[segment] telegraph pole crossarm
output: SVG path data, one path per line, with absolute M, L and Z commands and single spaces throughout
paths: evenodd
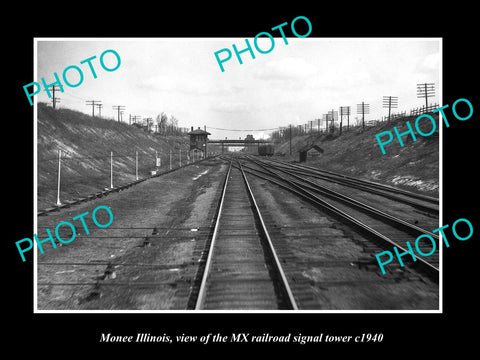
M 363 102 L 361 104 L 357 104 L 357 114 L 362 114 L 362 127 L 364 130 L 365 126 L 365 114 L 368 114 L 369 112 L 369 107 L 370 105 Z
M 417 98 L 425 98 L 425 112 L 429 111 L 428 110 L 428 97 L 434 97 L 435 95 L 435 84 L 433 83 L 424 83 L 420 84 L 417 84 Z
M 119 123 L 120 121 L 120 115 L 121 111 L 125 110 L 125 106 L 120 105 L 116 105 L 112 107 L 115 110 L 117 110 L 117 119 Z
M 87 100 L 86 103 L 87 106 L 92 106 L 92 117 L 96 116 L 94 114 L 95 105 L 96 106 L 101 103 L 101 101 L 95 100 Z
M 398 108 L 398 97 L 394 96 L 384 96 L 383 99 L 383 108 L 388 108 L 389 110 L 388 121 L 390 120 L 391 114 L 391 109 L 394 108 Z

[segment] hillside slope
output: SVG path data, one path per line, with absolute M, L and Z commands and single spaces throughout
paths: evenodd
M 186 162 L 186 155 L 188 147 L 188 139 L 184 137 L 165 137 L 152 134 L 128 124 L 89 116 L 79 112 L 66 109 L 54 109 L 41 103 L 38 106 L 37 139 L 37 183 L 38 209 L 49 207 L 56 203 L 57 189 L 58 159 L 58 151 L 62 150 L 61 173 L 61 189 L 60 198 L 62 202 L 90 194 L 110 186 L 110 156 L 113 152 L 113 180 L 114 186 L 135 180 L 135 165 L 136 151 L 138 155 L 138 174 L 140 178 L 148 175 L 150 170 L 155 169 L 156 162 L 155 157 L 156 151 L 161 160 L 162 168 L 168 167 L 172 150 L 172 162 L 177 166 L 182 152 L 182 162 Z
M 415 117 L 411 117 L 381 123 L 375 126 L 366 128 L 352 128 L 348 131 L 343 131 L 342 135 L 313 134 L 292 139 L 292 156 L 289 155 L 289 141 L 285 142 L 276 146 L 276 153 L 282 156 L 286 161 L 298 161 L 298 149 L 308 144 L 315 144 L 321 147 L 325 152 L 316 158 L 308 158 L 307 165 L 341 173 L 401 187 L 411 191 L 421 192 L 433 196 L 438 196 L 439 188 L 439 138 L 438 115 L 435 113 L 434 117 L 437 123 L 436 131 L 429 137 L 424 137 L 417 135 L 417 141 L 413 141 L 410 135 L 401 137 L 406 145 L 401 148 L 392 128 L 396 126 L 400 133 L 408 129 L 404 122 L 408 121 L 414 129 Z M 385 146 L 386 154 L 383 155 L 376 139 L 375 135 L 384 131 L 391 131 L 394 137 L 393 142 Z M 419 126 L 424 133 L 428 133 L 432 128 L 428 121 L 421 121 Z

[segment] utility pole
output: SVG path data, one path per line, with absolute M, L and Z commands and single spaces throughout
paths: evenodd
M 330 113 L 330 111 L 327 115 L 327 119 L 328 119 L 328 115 L 330 115 L 331 115 L 331 121 L 332 129 L 331 133 L 332 131 L 334 134 L 335 128 L 334 129 L 335 123 L 335 113 L 334 109 L 332 109 L 331 114 Z M 338 117 L 338 111 L 337 113 L 337 119 Z M 328 130 L 328 127 L 327 128 Z
M 133 123 L 136 123 L 137 122 L 137 118 L 138 120 L 141 119 L 141 116 L 132 116 L 131 118 L 133 121 Z
M 101 101 L 93 100 L 87 100 L 86 103 L 87 106 L 92 106 L 92 117 L 96 116 L 94 114 L 94 112 L 95 106 L 100 103 L 101 103 Z
M 52 106 L 54 110 L 56 107 L 56 103 L 60 102 L 60 98 L 56 97 L 55 95 L 55 91 L 58 90 L 58 91 L 61 89 L 57 88 L 57 85 L 54 85 L 52 88 Z
M 428 112 L 428 97 L 434 97 L 435 95 L 435 84 L 433 83 L 424 83 L 422 84 L 417 84 L 417 98 L 425 98 L 425 112 Z
M 112 107 L 115 110 L 117 110 L 117 119 L 119 123 L 120 121 L 120 112 L 121 110 L 125 110 L 125 106 L 119 105 L 117 105 Z
M 389 110 L 388 121 L 390 121 L 391 113 L 391 109 L 394 108 L 398 108 L 398 97 L 392 96 L 383 96 L 383 108 L 387 108 L 387 106 Z
M 292 126 L 290 123 L 289 128 L 290 128 L 289 131 L 290 129 L 289 134 L 289 142 L 290 156 L 292 153 Z
M 57 200 L 56 204 L 57 206 L 61 205 L 60 198 L 60 183 L 61 165 L 61 150 L 59 150 L 58 153 L 58 165 L 57 184 Z
M 333 108 L 332 110 L 332 121 L 333 129 L 332 133 L 334 133 L 335 129 L 334 127 L 335 125 L 334 110 Z
M 143 120 L 146 122 L 147 126 L 147 131 L 150 131 L 150 124 L 153 123 L 153 119 L 151 118 L 144 118 Z
M 136 180 L 138 180 L 138 151 L 136 151 L 135 154 L 135 158 L 136 162 L 135 160 L 136 168 L 135 166 L 136 172 Z
M 111 179 L 110 184 L 110 188 L 113 189 L 113 152 L 110 152 L 110 181 Z
M 348 106 L 341 106 L 340 109 L 340 134 L 342 133 L 343 121 L 343 116 L 347 115 L 347 131 L 349 128 L 349 123 L 350 107 Z
M 208 154 L 207 150 L 208 146 L 208 136 L 206 133 L 205 148 L 205 155 L 207 155 Z M 204 126 L 204 131 L 207 132 L 206 128 L 207 128 L 205 124 Z
M 365 104 L 363 101 L 362 104 L 357 104 L 357 114 L 362 114 L 362 127 L 364 130 L 365 126 L 364 115 L 369 113 L 369 104 Z
M 97 109 L 98 107 L 99 113 L 99 117 L 101 117 L 101 109 L 103 106 L 103 104 L 96 104 Z

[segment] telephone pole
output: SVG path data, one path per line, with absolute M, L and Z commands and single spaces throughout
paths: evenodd
M 119 105 L 117 105 L 112 107 L 115 110 L 117 110 L 117 115 L 118 113 L 117 117 L 119 123 L 120 121 L 120 114 L 121 110 L 125 110 L 125 106 Z
M 391 111 L 392 108 L 398 108 L 398 97 L 392 96 L 383 96 L 383 108 L 387 108 L 387 106 L 389 110 L 388 121 L 390 121 Z
M 141 116 L 137 116 L 137 115 L 135 116 L 131 116 L 131 118 L 133 121 L 133 123 L 136 123 L 138 118 L 139 121 L 141 118 Z
M 292 153 L 292 126 L 290 123 L 289 128 L 290 128 L 289 131 L 289 150 L 291 156 Z
M 417 84 L 417 98 L 425 98 L 425 112 L 428 112 L 428 97 L 434 97 L 435 95 L 435 84 L 433 83 L 424 83 L 422 84 Z
M 60 91 L 59 87 L 58 89 L 56 84 L 52 88 L 52 106 L 54 110 L 56 107 L 56 103 L 60 102 L 60 98 L 56 97 L 55 94 L 55 90 Z
M 94 110 L 96 105 L 101 103 L 101 101 L 95 100 L 87 100 L 86 103 L 87 106 L 92 106 L 92 117 L 96 116 L 94 114 Z
M 341 106 L 340 109 L 340 136 L 342 132 L 343 120 L 343 116 L 347 115 L 347 130 L 349 127 L 349 123 L 350 107 L 348 106 Z
M 365 104 L 363 101 L 362 104 L 357 104 L 357 114 L 362 114 L 362 127 L 364 130 L 365 126 L 365 114 L 368 114 L 369 112 L 369 104 Z
M 337 114 L 337 119 L 338 117 L 338 113 L 337 111 L 336 113 L 333 108 L 332 111 L 327 113 L 327 120 L 329 115 L 331 116 L 331 128 L 332 128 L 331 132 L 334 133 L 335 129 L 335 113 Z
M 150 131 L 150 127 L 152 123 L 153 125 L 153 119 L 151 118 L 144 118 L 143 120 L 146 122 L 147 126 L 147 131 Z
M 103 104 L 96 104 L 97 109 L 98 107 L 99 113 L 99 117 L 101 117 L 101 109 L 103 106 Z

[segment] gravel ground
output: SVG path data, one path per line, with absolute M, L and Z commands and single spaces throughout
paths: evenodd
M 38 235 L 40 239 L 47 237 L 43 227 L 49 227 L 52 232 L 57 224 L 87 211 L 92 212 L 98 205 L 107 205 L 112 211 L 115 220 L 108 228 L 100 229 L 94 225 L 89 214 L 85 220 L 91 234 L 85 235 L 80 223 L 75 241 L 54 249 L 49 244 L 45 244 L 45 254 L 38 254 L 38 309 L 56 309 L 60 310 L 83 309 L 167 309 L 185 306 L 185 293 L 177 300 L 175 282 L 182 278 L 182 267 L 187 262 L 191 261 L 195 247 L 195 235 L 177 240 L 169 235 L 169 229 L 182 228 L 195 229 L 209 222 L 207 210 L 223 177 L 222 164 L 218 161 L 207 161 L 162 176 L 150 179 L 119 193 L 113 193 L 105 197 L 38 218 Z M 97 222 L 105 224 L 108 220 L 99 217 Z M 122 283 L 136 283 L 132 286 L 121 286 Z M 152 287 L 152 282 L 159 285 Z

